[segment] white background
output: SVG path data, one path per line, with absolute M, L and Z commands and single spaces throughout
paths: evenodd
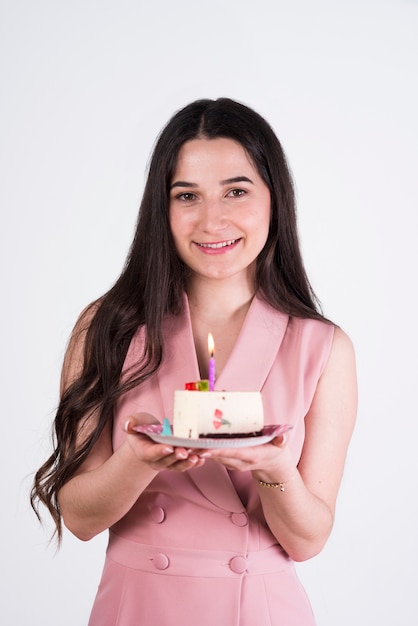
M 2 447 L 1 452 L 1 535 L 2 617 L 6 625 L 85 626 L 103 564 L 105 534 L 84 545 L 66 533 L 61 551 L 48 547 L 49 523 L 43 531 L 27 505 L 32 474 L 50 452 L 49 431 L 57 400 L 60 367 L 67 338 L 80 309 L 110 287 L 120 271 L 132 236 L 147 161 L 156 135 L 174 111 L 195 98 L 229 96 L 252 106 L 269 120 L 284 145 L 296 180 L 301 238 L 309 275 L 328 315 L 348 332 L 356 345 L 360 392 L 359 416 L 347 463 L 333 534 L 321 555 L 297 567 L 313 604 L 319 626 L 409 626 L 417 621 L 417 408 L 416 237 L 418 141 L 417 111 L 418 7 L 417 1 L 353 0 L 207 0 L 146 0 L 0 0 L 1 318 Z

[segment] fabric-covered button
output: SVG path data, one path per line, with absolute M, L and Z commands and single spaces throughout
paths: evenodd
M 247 565 L 246 560 L 243 556 L 237 556 L 232 558 L 229 564 L 230 565 L 230 569 L 235 573 L 239 574 L 243 573 L 246 569 Z
M 155 554 L 152 560 L 155 567 L 160 570 L 164 570 L 168 568 L 170 563 L 169 559 L 167 555 L 163 553 L 158 553 L 156 554 Z
M 163 508 L 158 506 L 156 506 L 151 509 L 150 514 L 152 521 L 158 524 L 163 522 L 165 518 L 165 512 Z
M 247 525 L 248 525 L 248 518 L 246 513 L 233 513 L 231 517 L 231 521 L 237 526 L 243 527 Z

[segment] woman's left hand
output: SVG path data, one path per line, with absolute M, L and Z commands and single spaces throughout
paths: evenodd
M 228 470 L 243 471 L 251 471 L 254 477 L 260 480 L 275 480 L 279 481 L 286 477 L 289 471 L 295 471 L 295 463 L 290 451 L 286 445 L 286 434 L 275 437 L 271 442 L 262 445 L 236 448 L 227 448 L 211 449 L 209 454 L 210 458 L 225 466 Z

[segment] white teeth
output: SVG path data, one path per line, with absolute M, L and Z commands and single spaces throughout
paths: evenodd
M 230 240 L 218 243 L 199 243 L 198 245 L 201 247 L 206 248 L 217 249 L 229 246 L 235 243 L 239 239 L 233 239 L 231 240 Z

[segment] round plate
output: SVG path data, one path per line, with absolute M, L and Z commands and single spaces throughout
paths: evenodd
M 226 438 L 204 438 L 194 439 L 174 437 L 173 435 L 161 435 L 162 428 L 162 424 L 153 424 L 151 425 L 138 425 L 133 427 L 133 430 L 146 435 L 155 442 L 178 447 L 205 449 L 228 448 L 236 448 L 247 447 L 264 444 L 272 440 L 273 438 L 286 432 L 293 427 L 287 424 L 283 425 L 271 425 L 265 426 L 262 430 L 261 435 L 252 437 Z

